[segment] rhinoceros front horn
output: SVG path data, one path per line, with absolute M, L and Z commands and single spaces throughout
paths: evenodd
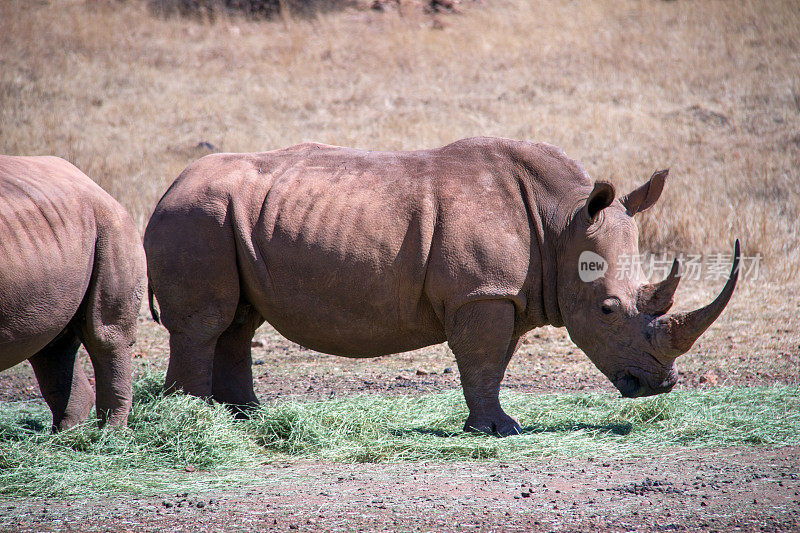
M 728 303 L 735 288 L 738 277 L 740 254 L 740 246 L 737 238 L 735 245 L 733 264 L 727 283 L 715 300 L 708 305 L 700 309 L 686 313 L 675 313 L 657 318 L 652 323 L 654 338 L 652 339 L 654 347 L 658 353 L 674 358 L 688 351 L 701 334 L 717 319 Z

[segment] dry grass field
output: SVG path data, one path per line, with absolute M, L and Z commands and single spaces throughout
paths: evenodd
M 0 7 L 0 152 L 11 154 L 55 154 L 69 159 L 118 198 L 143 228 L 159 196 L 187 164 L 205 153 L 204 141 L 223 151 L 263 151 L 309 140 L 370 149 L 413 149 L 438 146 L 468 136 L 489 135 L 551 142 L 582 162 L 593 177 L 611 179 L 622 191 L 647 178 L 655 168 L 671 167 L 671 181 L 659 206 L 642 219 L 642 244 L 644 249 L 701 252 L 730 251 L 734 237 L 742 238 L 744 254 L 763 254 L 768 273 L 780 281 L 797 276 L 800 263 L 800 7 L 796 1 L 625 2 L 612 0 L 575 2 L 503 0 L 463 6 L 463 14 L 435 20 L 420 12 L 386 13 L 347 11 L 305 20 L 248 21 L 234 17 L 211 24 L 195 20 L 153 18 L 142 1 L 90 0 L 3 1 Z
M 550 142 L 584 164 L 591 177 L 610 179 L 621 193 L 644 181 L 655 169 L 670 167 L 670 180 L 659 204 L 640 218 L 641 250 L 677 253 L 729 253 L 737 236 L 746 256 L 762 255 L 759 279 L 743 279 L 727 311 L 682 359 L 680 388 L 800 384 L 800 2 L 711 0 L 463 1 L 460 14 L 435 16 L 416 10 L 378 12 L 352 9 L 312 17 L 254 21 L 232 16 L 210 21 L 154 17 L 143 0 L 1 0 L 0 5 L 0 153 L 21 155 L 54 154 L 72 161 L 127 207 L 142 230 L 159 197 L 187 164 L 212 151 L 264 151 L 309 140 L 368 149 L 415 149 L 439 146 L 463 137 L 486 135 Z M 289 395 L 302 399 L 320 399 L 364 393 L 417 394 L 459 387 L 453 357 L 443 345 L 377 360 L 354 361 L 318 354 L 293 345 L 265 326 L 257 334 L 254 350 L 256 391 L 263 400 Z M 613 389 L 562 330 L 548 327 L 531 333 L 510 366 L 504 385 L 527 392 Z M 136 368 L 164 371 L 167 355 L 167 331 L 142 316 Z M 791 529 L 799 524 L 772 516 L 779 503 L 757 504 L 744 485 L 739 494 L 750 510 L 724 527 Z M 23 364 L 0 375 L 0 401 L 38 397 L 30 366 Z M 675 307 L 685 309 L 710 301 L 722 281 L 683 281 Z M 696 507 L 669 514 L 669 505 L 654 508 L 652 529 L 666 521 L 702 526 L 704 517 Z M 778 470 L 748 453 L 745 467 L 774 478 Z M 136 525 L 172 529 L 183 523 L 172 515 Z M 796 472 L 796 449 L 775 459 L 782 470 Z M 583 522 L 559 522 L 554 510 L 550 529 L 580 528 Z M 23 531 L 57 527 L 43 520 L 16 526 Z M 622 526 L 600 520 L 595 527 L 614 531 Z M 101 516 L 92 529 L 114 524 Z M 502 525 L 505 515 L 499 512 L 490 523 Z M 221 527 L 238 524 L 235 512 Z M 400 483 L 414 484 L 408 471 Z M 527 521 L 518 530 L 535 530 Z

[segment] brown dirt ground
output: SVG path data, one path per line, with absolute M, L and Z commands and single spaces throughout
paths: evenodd
M 717 450 L 670 450 L 650 457 L 625 460 L 594 458 L 532 460 L 517 464 L 477 463 L 360 465 L 301 463 L 267 465 L 253 471 L 254 485 L 192 494 L 76 500 L 0 498 L 0 531 L 89 531 L 344 530 L 621 531 L 717 530 L 722 531 L 800 531 L 800 448 L 743 448 Z M 679 389 L 729 385 L 798 384 L 800 370 L 800 290 L 763 282 L 742 283 L 727 311 L 683 359 Z M 451 352 L 443 345 L 376 359 L 353 360 L 317 353 L 289 342 L 266 325 L 257 332 L 253 354 L 256 391 L 264 402 L 281 398 L 318 399 L 366 394 L 419 394 L 459 387 L 458 374 Z M 503 385 L 530 393 L 613 389 L 562 329 L 546 327 L 531 332 L 511 364 Z M 164 370 L 168 359 L 167 332 L 142 312 L 136 360 L 138 369 Z M 40 397 L 28 363 L 0 373 L 0 402 Z M 684 309 L 710 299 L 718 286 L 687 282 L 680 288 L 676 308 Z
M 800 448 L 758 449 L 676 450 L 646 459 L 546 459 L 513 464 L 460 463 L 446 464 L 362 464 L 356 465 L 305 463 L 267 465 L 251 472 L 256 483 L 243 489 L 171 494 L 155 497 L 128 497 L 69 501 L 59 500 L 0 498 L 0 528 L 6 531 L 290 531 L 434 531 L 797 531 L 800 526 L 800 476 L 797 469 Z

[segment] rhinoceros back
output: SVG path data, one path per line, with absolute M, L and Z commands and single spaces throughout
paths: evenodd
M 402 351 L 444 340 L 444 331 L 425 290 L 426 275 L 437 215 L 436 194 L 425 174 L 429 164 L 423 159 L 398 160 L 383 154 L 310 146 L 297 151 L 265 156 L 261 162 L 272 180 L 249 241 L 243 238 L 238 249 L 248 287 L 258 287 L 258 300 L 265 318 L 289 338 L 322 351 L 347 355 L 373 355 Z M 285 161 L 300 160 L 286 169 Z
M 162 304 L 162 317 L 170 330 L 191 330 L 195 314 L 199 325 L 216 323 L 216 315 L 230 313 L 225 293 L 231 291 L 229 276 L 219 276 L 219 268 L 232 269 L 244 300 L 286 337 L 318 351 L 356 357 L 373 356 L 413 349 L 445 340 L 445 315 L 470 299 L 508 298 L 524 312 L 526 279 L 530 254 L 527 217 L 517 184 L 511 177 L 501 143 L 477 140 L 419 152 L 370 152 L 310 143 L 272 152 L 249 154 L 216 154 L 197 161 L 183 172 L 158 204 L 144 236 L 156 294 Z M 216 281 L 208 289 L 199 281 L 205 268 Z M 191 297 L 199 290 L 209 294 L 205 299 Z M 236 255 L 233 268 L 228 255 Z
M 177 220 L 215 218 L 233 238 L 241 289 L 246 298 L 268 322 L 290 339 L 317 350 L 342 355 L 363 356 L 402 351 L 442 341 L 445 336 L 424 290 L 427 263 L 435 225 L 436 207 L 429 181 L 416 179 L 414 173 L 395 172 L 397 179 L 389 180 L 375 168 L 399 163 L 388 160 L 377 161 L 366 152 L 333 150 L 321 145 L 307 145 L 286 150 L 257 154 L 218 155 L 207 157 L 187 169 L 160 202 L 144 238 L 149 255 L 159 256 L 158 243 L 147 242 L 160 228 L 178 224 Z M 194 246 L 184 241 L 174 243 L 179 249 Z

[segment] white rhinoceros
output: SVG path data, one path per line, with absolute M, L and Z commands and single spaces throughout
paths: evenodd
M 626 397 L 668 392 L 678 379 L 674 362 L 721 313 L 735 288 L 739 247 L 731 276 L 721 295 L 711 305 L 691 313 L 667 314 L 679 279 L 677 264 L 666 281 L 648 285 L 639 271 L 618 277 L 622 258 L 638 255 L 636 213 L 649 208 L 659 197 L 668 172 L 658 172 L 641 187 L 617 200 L 611 183 L 593 183 L 581 166 L 550 145 L 491 138 L 472 138 L 431 150 L 404 152 L 373 152 L 316 144 L 305 144 L 265 153 L 209 155 L 189 166 L 162 197 L 144 233 L 151 287 L 161 305 L 163 323 L 170 332 L 170 361 L 165 386 L 240 406 L 256 404 L 251 371 L 250 342 L 256 328 L 266 320 L 289 339 L 315 350 L 350 357 L 373 357 L 447 341 L 455 354 L 469 411 L 465 429 L 506 435 L 520 431 L 520 425 L 502 410 L 497 393 L 507 365 L 524 332 L 546 324 L 566 326 L 572 338 Z M 579 257 L 589 250 L 606 261 L 604 275 L 585 283 L 579 276 Z

